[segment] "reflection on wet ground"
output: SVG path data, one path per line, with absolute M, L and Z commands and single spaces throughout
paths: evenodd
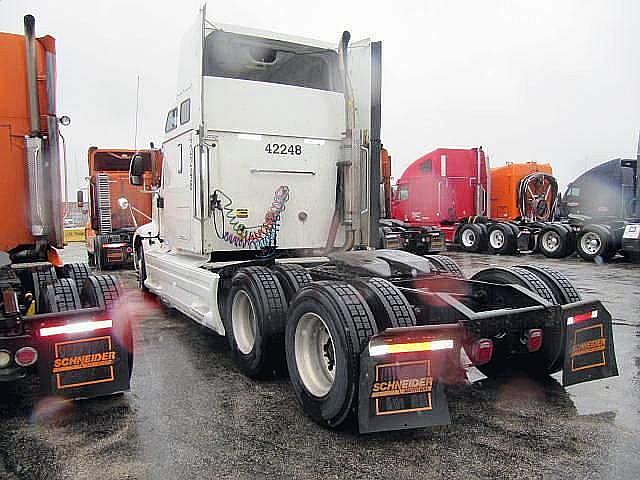
M 557 378 L 531 379 L 517 374 L 500 380 L 481 379 L 472 384 L 448 388 L 452 426 L 360 436 L 351 427 L 335 433 L 318 427 L 300 412 L 286 377 L 259 382 L 246 379 L 233 365 L 224 340 L 174 311 L 162 311 L 140 321 L 136 333 L 137 353 L 131 393 L 99 400 L 65 403 L 37 397 L 35 381 L 0 388 L 0 479 L 45 478 L 161 478 L 166 479 L 217 478 L 521 478 L 636 478 L 640 463 L 636 450 L 640 440 L 640 267 L 620 264 L 597 266 L 577 260 L 552 261 L 541 257 L 496 257 L 451 253 L 470 274 L 486 266 L 543 263 L 560 268 L 589 296 L 601 298 L 616 320 L 614 332 L 621 377 L 563 389 Z M 132 272 L 124 272 L 123 280 L 133 287 L 135 278 Z

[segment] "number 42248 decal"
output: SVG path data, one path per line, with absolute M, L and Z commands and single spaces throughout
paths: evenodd
M 298 145 L 279 143 L 268 143 L 265 147 L 265 152 L 271 154 L 294 155 L 302 155 L 302 146 Z

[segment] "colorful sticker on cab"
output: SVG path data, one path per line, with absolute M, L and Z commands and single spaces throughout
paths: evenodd
M 369 396 L 375 400 L 375 409 L 376 415 L 385 415 L 433 410 L 432 402 L 433 380 L 431 372 L 431 360 L 416 361 L 376 365 L 376 377 Z
M 55 359 L 54 357 L 52 372 L 55 376 L 57 390 L 86 386 L 101 383 L 111 382 L 115 380 L 115 372 L 114 368 L 117 356 L 112 344 L 111 336 L 98 337 L 71 341 L 59 342 L 54 345 Z

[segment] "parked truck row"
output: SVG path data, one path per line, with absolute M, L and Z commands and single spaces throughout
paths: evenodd
M 391 216 L 408 228 L 430 228 L 443 230 L 448 246 L 466 251 L 500 254 L 539 252 L 550 258 L 562 258 L 575 253 L 587 260 L 608 260 L 619 253 L 631 260 L 640 260 L 640 212 L 638 208 L 638 164 L 640 157 L 640 144 L 637 159 L 615 159 L 594 167 L 569 184 L 562 197 L 550 165 L 533 162 L 490 168 L 489 161 L 482 148 L 464 149 L 438 149 L 413 162 L 398 180 L 391 205 Z
M 177 96 L 167 114 L 161 152 L 90 149 L 90 258 L 99 268 L 124 261 L 131 247 L 141 289 L 227 339 L 238 368 L 251 378 L 264 378 L 286 369 L 302 412 L 326 428 L 337 428 L 354 419 L 361 433 L 449 424 L 446 385 L 467 382 L 467 358 L 487 376 L 497 376 L 516 366 L 535 375 L 561 372 L 564 386 L 617 375 L 611 316 L 600 301 L 585 301 L 560 271 L 530 265 L 482 270 L 469 279 L 449 258 L 430 254 L 442 245 L 442 231 L 429 225 L 413 227 L 397 221 L 379 222 L 392 203 L 381 191 L 389 192 L 389 162 L 381 164 L 381 42 L 352 41 L 347 31 L 336 44 L 213 22 L 204 8 L 182 42 Z M 3 142 L 7 160 L 0 165 L 14 180 L 5 191 L 22 202 L 24 212 L 1 211 L 14 222 L 0 237 L 0 287 L 3 291 L 0 324 L 0 380 L 13 380 L 37 368 L 46 391 L 76 399 L 128 390 L 133 360 L 130 319 L 114 313 L 121 289 L 112 275 L 94 275 L 85 264 L 63 265 L 55 249 L 62 246 L 62 214 L 54 210 L 60 205 L 57 118 L 51 77 L 55 74 L 53 39 L 35 40 L 32 17 L 27 16 L 25 36 L 0 36 L 0 45 L 13 53 L 1 77 L 11 79 L 9 104 L 30 110 L 5 115 L 13 123 Z M 488 175 L 476 150 L 476 207 L 485 198 L 479 186 Z M 144 208 L 151 208 L 151 221 L 142 225 Z M 440 167 L 451 173 L 453 166 L 440 158 Z M 424 254 L 419 256 L 402 250 L 409 248 Z M 18 45 L 26 41 L 26 56 Z

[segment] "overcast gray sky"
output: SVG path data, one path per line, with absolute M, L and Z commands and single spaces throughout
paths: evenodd
M 383 41 L 383 142 L 392 153 L 394 174 L 397 178 L 411 161 L 437 147 L 469 147 L 483 145 L 495 165 L 533 160 L 550 163 L 563 186 L 587 168 L 617 156 L 634 156 L 640 124 L 640 4 L 637 0 L 435 1 L 324 1 L 316 2 L 280 0 L 276 1 L 210 1 L 208 7 L 209 19 L 337 42 L 343 29 L 351 30 L 353 40 L 366 37 Z M 133 145 L 137 74 L 142 78 L 138 144 L 161 143 L 165 113 L 175 96 L 176 69 L 180 39 L 197 14 L 202 0 L 160 1 L 0 0 L 0 31 L 22 33 L 22 16 L 29 12 L 36 16 L 37 35 L 52 34 L 58 41 L 59 112 L 72 116 L 72 125 L 65 129 L 71 163 L 71 193 L 86 174 L 86 153 L 89 146 L 128 147 Z

